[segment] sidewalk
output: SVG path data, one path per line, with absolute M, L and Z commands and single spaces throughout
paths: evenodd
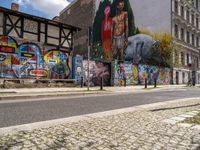
M 198 125 L 181 123 L 181 121 L 192 115 L 195 115 L 200 112 L 200 99 L 185 99 L 181 100 L 171 101 L 145 105 L 99 113 L 92 114 L 43 122 L 7 128 L 0 128 L 0 149 L 5 150 L 9 149 L 12 150 L 46 150 L 50 149 L 61 150 L 135 150 L 200 150 L 200 126 Z
M 79 96 L 93 94 L 106 94 L 121 93 L 125 93 L 132 92 L 130 93 L 137 92 L 146 92 L 164 90 L 172 90 L 175 88 L 183 88 L 187 86 L 183 85 L 170 85 L 160 86 L 159 84 L 158 88 L 153 88 L 153 86 L 148 86 L 148 89 L 144 89 L 144 86 L 137 86 L 117 87 L 104 87 L 102 92 L 100 89 L 100 87 L 90 87 L 90 89 L 88 92 L 87 87 L 80 88 L 82 87 L 76 87 L 56 88 L 35 88 L 7 89 L 0 89 L 0 100 L 5 100 L 22 99 L 43 97 L 47 97 L 52 96 L 50 97 L 67 96 Z

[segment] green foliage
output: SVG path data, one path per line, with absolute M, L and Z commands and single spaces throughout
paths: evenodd
M 174 67 L 178 67 L 180 65 L 178 61 L 179 59 L 178 55 L 182 49 L 180 45 L 176 45 L 178 44 L 172 42 L 173 40 L 170 34 L 165 33 L 165 34 L 152 33 L 148 31 L 144 31 L 144 29 L 141 33 L 149 35 L 153 37 L 154 39 L 155 40 L 159 42 L 159 45 L 155 47 L 153 46 L 150 52 L 151 52 L 152 56 L 153 56 L 152 59 L 148 60 L 149 62 L 149 64 L 155 65 L 158 60 L 161 59 L 159 66 Z M 157 56 L 156 55 L 161 57 L 156 59 L 155 60 L 154 56 Z M 173 57 L 175 57 L 175 62 L 173 61 Z M 174 55 L 172 54 L 178 54 L 176 55 L 172 56 Z

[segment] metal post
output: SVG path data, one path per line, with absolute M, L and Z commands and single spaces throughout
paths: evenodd
M 88 80 L 87 89 L 89 92 L 90 84 L 90 52 L 91 38 L 91 31 L 92 31 L 91 27 L 88 27 Z
M 104 85 L 103 80 L 103 75 L 101 78 L 101 83 L 100 90 L 103 90 L 103 83 Z
M 157 86 L 157 79 L 154 79 L 154 88 L 158 87 Z
M 81 89 L 83 86 L 83 77 L 81 75 Z
M 124 75 L 124 85 L 126 88 L 126 77 Z
M 145 78 L 145 90 L 147 87 L 147 78 Z

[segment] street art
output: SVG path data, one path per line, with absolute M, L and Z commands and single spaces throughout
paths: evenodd
M 68 78 L 68 77 L 70 73 L 70 69 L 68 63 L 68 57 L 64 52 L 57 50 L 51 50 L 47 52 L 44 56 L 44 60 L 47 65 L 47 67 L 49 71 L 49 78 L 52 79 L 64 79 Z
M 154 65 L 157 64 L 162 64 L 165 66 L 170 66 L 163 61 L 165 60 L 162 52 L 161 54 L 160 41 L 161 39 L 154 40 L 155 36 L 151 35 L 147 35 L 148 33 L 141 34 L 141 31 L 135 26 L 135 22 L 134 15 L 132 8 L 133 8 L 134 2 L 129 0 L 96 0 L 96 15 L 94 19 L 93 28 L 93 45 L 91 54 L 93 59 L 98 61 L 109 62 L 117 60 L 120 63 L 144 64 Z
M 16 53 L 17 51 L 16 52 L 17 48 L 17 42 L 12 37 L 6 36 L 0 36 L 0 52 L 11 53 Z
M 96 12 L 96 15 L 94 20 L 93 29 L 93 41 L 93 46 L 92 57 L 96 59 L 101 59 L 101 60 L 109 62 L 114 59 L 123 62 L 124 60 L 124 51 L 126 48 L 128 44 L 128 37 L 136 34 L 136 30 L 134 22 L 134 18 L 131 6 L 129 0 L 98 0 L 97 2 L 97 6 L 99 6 Z
M 155 79 L 157 82 L 157 84 L 167 85 L 170 84 L 171 80 L 172 80 L 171 69 L 166 67 L 164 68 L 165 67 L 160 67 L 147 65 L 143 65 L 139 64 L 138 66 L 139 74 L 139 83 L 141 84 L 145 84 L 145 78 L 147 79 L 147 83 L 151 85 L 155 83 Z
M 83 61 L 83 72 L 84 84 L 87 85 L 88 81 L 89 80 L 90 87 L 91 86 L 100 86 L 101 84 L 101 79 L 103 76 L 103 80 L 104 86 L 109 86 L 110 84 L 111 76 L 111 72 L 110 65 L 105 63 L 92 61 L 89 62 L 89 79 L 88 78 L 88 61 Z
M 125 84 L 128 85 L 134 85 L 138 84 L 138 72 L 137 65 L 129 64 L 116 64 L 115 69 L 115 79 L 114 81 L 116 86 L 124 86 Z
M 64 52 L 57 50 L 51 50 L 47 51 L 43 56 L 43 54 L 40 47 L 37 44 L 33 43 L 23 43 L 18 46 L 17 42 L 11 37 L 9 36 L 0 36 L 0 77 L 5 78 L 13 78 L 34 79 L 66 79 L 68 78 L 71 71 L 71 70 L 68 63 L 68 56 Z
M 76 82 L 80 84 L 83 76 L 82 77 L 83 71 L 83 57 L 82 57 L 78 55 L 74 57 L 73 60 L 73 65 L 74 63 L 73 68 L 74 66 L 73 71 L 73 77 L 76 81 Z
M 160 68 L 159 70 L 158 83 L 162 85 L 169 85 L 171 83 L 172 77 L 172 70 L 169 68 Z

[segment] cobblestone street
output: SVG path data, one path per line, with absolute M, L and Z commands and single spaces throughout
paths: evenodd
M 147 105 L 139 106 L 134 109 L 116 114 L 99 115 L 88 115 L 87 119 L 72 122 L 41 129 L 36 129 L 32 131 L 21 131 L 14 134 L 4 135 L 0 135 L 0 149 L 3 150 L 20 150 L 43 149 L 82 150 L 127 150 L 131 149 L 144 150 L 176 150 L 200 150 L 200 127 L 193 125 L 185 124 L 178 122 L 172 123 L 164 121 L 164 120 L 179 116 L 184 116 L 183 114 L 194 111 L 199 113 L 200 109 L 200 100 L 188 100 L 186 101 L 169 102 L 164 105 Z

